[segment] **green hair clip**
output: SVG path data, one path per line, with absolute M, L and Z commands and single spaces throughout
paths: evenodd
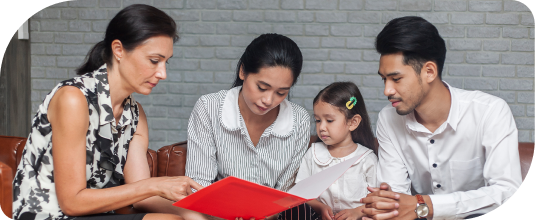
M 351 100 L 346 103 L 346 107 L 350 110 L 357 104 L 357 99 L 355 97 L 351 97 L 350 99 Z

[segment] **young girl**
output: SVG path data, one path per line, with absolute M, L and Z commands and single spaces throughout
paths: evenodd
M 297 182 L 348 159 L 355 157 L 360 157 L 350 168 L 323 193 L 315 200 L 307 202 L 316 212 L 318 219 L 329 220 L 350 220 L 361 219 L 363 215 L 361 211 L 365 205 L 359 201 L 369 193 L 367 186 L 376 187 L 376 173 L 377 157 L 374 151 L 374 140 L 369 119 L 363 99 L 357 86 L 350 82 L 336 82 L 323 89 L 315 98 L 313 108 L 317 134 L 321 141 L 313 144 L 304 156 L 296 178 Z

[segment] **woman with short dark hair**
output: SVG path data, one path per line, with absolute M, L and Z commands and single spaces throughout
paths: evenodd
M 146 156 L 148 145 L 148 130 L 146 117 L 141 105 L 134 100 L 132 93 L 149 94 L 159 81 L 166 79 L 166 63 L 173 54 L 173 44 L 178 38 L 175 21 L 165 13 L 151 6 L 143 5 L 131 5 L 120 11 L 110 22 L 107 28 L 104 40 L 96 44 L 88 54 L 87 61 L 76 71 L 80 76 L 59 83 L 44 100 L 33 120 L 32 128 L 13 182 L 13 219 L 71 219 L 78 215 L 77 219 L 182 219 L 178 215 L 160 214 L 113 215 L 113 210 L 132 204 L 148 211 L 173 212 L 171 202 L 179 200 L 191 193 L 191 187 L 198 189 L 203 187 L 186 177 L 163 177 L 151 178 Z

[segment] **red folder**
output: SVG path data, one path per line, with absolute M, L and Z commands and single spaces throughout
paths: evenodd
M 332 183 L 347 171 L 352 164 L 357 163 L 359 159 L 365 157 L 366 153 L 358 157 L 358 156 L 324 170 L 301 181 L 294 186 L 288 193 L 241 179 L 230 176 L 194 193 L 175 203 L 173 205 L 198 212 L 226 219 L 233 220 L 237 217 L 242 217 L 247 220 L 251 218 L 262 219 L 270 216 L 319 197 Z

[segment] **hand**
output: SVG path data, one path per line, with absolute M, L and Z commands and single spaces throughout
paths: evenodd
M 240 217 L 241 218 L 235 218 L 235 220 L 244 220 L 244 219 Z M 250 218 L 250 220 L 255 220 L 255 218 Z
M 365 207 L 363 206 L 358 207 L 353 209 L 346 209 L 341 211 L 335 215 L 334 220 L 359 220 L 365 215 L 362 213 L 362 209 Z
M 335 218 L 335 217 L 332 210 L 328 205 L 323 204 L 319 207 L 318 207 L 320 211 L 319 212 L 321 216 L 322 220 L 334 220 Z
M 191 188 L 198 190 L 205 188 L 190 178 L 186 176 L 177 176 L 175 177 L 160 177 L 154 178 L 153 177 L 154 181 L 158 181 L 157 184 L 158 195 L 164 198 L 168 199 L 172 201 L 178 201 L 193 193 L 192 192 Z
M 398 216 L 399 212 L 398 210 L 399 206 L 399 202 L 400 194 L 392 192 L 391 188 L 387 183 L 382 183 L 379 188 L 368 187 L 368 189 L 371 193 L 365 198 L 361 199 L 361 202 L 366 204 L 364 209 L 362 211 L 367 217 L 361 218 L 364 220 L 373 218 L 374 219 L 390 219 Z

